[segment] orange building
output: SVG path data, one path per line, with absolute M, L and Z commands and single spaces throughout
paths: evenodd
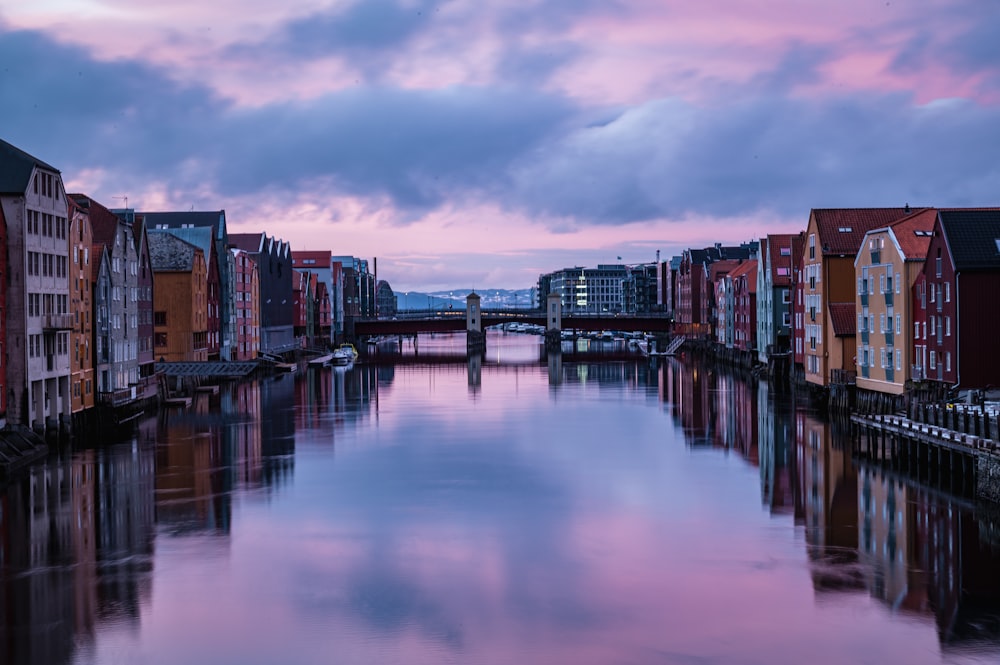
M 833 370 L 855 371 L 856 335 L 855 302 L 856 295 L 854 263 L 866 233 L 873 229 L 887 226 L 907 214 L 903 208 L 867 208 L 863 209 L 812 209 L 806 231 L 802 270 L 802 281 L 804 325 L 804 374 L 806 382 L 820 386 L 828 386 Z
M 94 373 L 94 362 L 91 346 L 93 334 L 92 269 L 91 262 L 92 228 L 89 211 L 70 195 L 67 199 L 69 207 L 70 272 L 69 276 L 70 310 L 74 327 L 70 334 L 71 355 L 70 360 L 70 388 L 72 403 L 72 413 L 74 418 L 95 406 Z
M 154 351 L 157 359 L 165 362 L 208 361 L 208 273 L 204 253 L 201 249 L 166 231 L 149 229 L 148 234 L 150 253 L 156 287 L 154 291 Z

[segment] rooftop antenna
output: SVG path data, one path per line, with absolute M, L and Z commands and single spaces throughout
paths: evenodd
M 126 209 L 128 209 L 128 197 L 127 195 L 124 195 L 120 196 L 113 196 L 112 198 L 123 201 L 125 210 Z

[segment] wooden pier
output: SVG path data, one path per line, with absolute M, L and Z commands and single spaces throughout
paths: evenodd
M 852 415 L 851 420 L 854 430 L 853 443 L 855 452 L 859 457 L 901 472 L 949 491 L 1000 503 L 1000 443 L 991 438 L 913 420 L 901 415 Z

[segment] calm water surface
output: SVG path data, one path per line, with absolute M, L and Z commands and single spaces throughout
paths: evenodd
M 579 663 L 1000 663 L 1000 549 L 995 520 L 966 501 L 868 468 L 853 458 L 828 423 L 769 394 L 767 387 L 682 362 L 541 360 L 536 336 L 490 338 L 486 359 L 468 363 L 460 358 L 462 339 L 421 339 L 417 356 L 446 362 L 416 363 L 409 347 L 398 365 L 316 370 L 224 389 L 219 397 L 203 396 L 190 411 L 171 411 L 144 422 L 132 440 L 64 452 L 0 493 L 0 662 L 79 664 Z

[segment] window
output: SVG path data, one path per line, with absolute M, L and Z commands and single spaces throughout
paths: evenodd
M 901 316 L 900 314 L 896 314 L 896 320 L 895 333 L 897 334 L 901 334 Z
M 165 347 L 167 344 L 167 333 L 163 332 L 155 332 L 154 335 L 154 346 L 159 347 Z
M 154 325 L 161 326 L 166 326 L 166 311 L 155 311 L 154 314 Z
M 950 316 L 946 316 L 945 318 L 944 316 L 945 326 L 945 335 L 950 337 L 951 333 Z
M 815 259 L 815 234 L 810 234 L 808 241 L 808 254 L 810 259 Z
M 881 361 L 881 367 L 884 368 L 886 367 L 886 351 L 884 347 L 880 349 Z
M 914 339 L 919 339 L 920 337 L 920 322 L 915 321 L 914 324 Z
M 950 282 L 945 282 L 944 285 L 944 296 L 945 302 L 950 302 Z
M 900 273 L 896 273 L 895 276 L 895 293 L 898 294 L 900 293 Z
M 932 349 L 929 353 L 929 367 L 932 369 L 936 369 L 937 365 L 936 356 L 936 351 Z
M 945 353 L 945 371 L 951 372 L 951 355 L 950 351 L 949 351 Z

